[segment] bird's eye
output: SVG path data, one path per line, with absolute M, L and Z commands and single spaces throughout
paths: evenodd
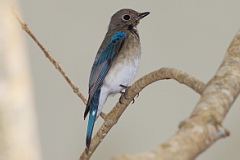
M 129 19 L 131 18 L 130 15 L 126 14 L 127 15 L 123 15 L 122 19 L 125 21 L 131 20 Z

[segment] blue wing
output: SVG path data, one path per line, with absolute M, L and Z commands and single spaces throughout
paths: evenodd
M 89 112 L 90 112 L 89 117 L 86 143 L 87 147 L 89 147 L 91 140 L 92 132 L 97 113 L 99 101 L 99 98 L 103 81 L 107 74 L 112 64 L 112 63 L 117 56 L 121 49 L 124 43 L 124 41 L 127 36 L 128 35 L 124 32 L 122 31 L 118 31 L 114 33 L 108 33 L 105 38 L 97 54 L 92 68 L 90 77 L 89 82 L 89 96 L 88 101 L 84 115 L 84 119 L 85 119 L 88 113 Z
M 127 36 L 125 32 L 119 31 L 118 31 L 112 34 L 107 34 L 105 39 L 102 44 L 97 54 L 94 62 L 92 68 L 89 81 L 89 94 L 88 103 L 89 104 L 94 95 L 100 87 L 101 86 L 106 75 L 109 70 L 113 60 L 116 58 L 123 45 L 124 41 L 126 37 Z M 89 110 L 89 106 L 87 105 L 86 111 L 85 112 L 84 116 L 85 118 Z

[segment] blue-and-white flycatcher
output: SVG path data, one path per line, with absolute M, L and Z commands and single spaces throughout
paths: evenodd
M 106 35 L 98 51 L 93 64 L 89 80 L 89 96 L 84 115 L 84 120 L 89 112 L 89 118 L 87 130 L 86 147 L 89 148 L 91 141 L 93 129 L 95 121 L 102 111 L 104 104 L 109 96 L 110 95 L 114 95 L 121 92 L 129 86 L 132 82 L 138 69 L 141 55 L 141 48 L 139 36 L 136 26 L 138 25 L 140 20 L 149 14 L 151 12 L 147 12 L 139 13 L 134 10 L 130 9 L 121 9 L 112 16 Z

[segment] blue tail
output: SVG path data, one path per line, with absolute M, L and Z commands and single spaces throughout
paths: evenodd
M 100 93 L 101 89 L 98 89 L 97 92 L 96 92 L 91 100 L 90 104 L 89 102 L 89 107 L 90 111 L 89 112 L 89 118 L 87 130 L 86 143 L 86 147 L 89 148 L 91 141 L 93 129 L 95 122 L 98 109 L 99 101 Z

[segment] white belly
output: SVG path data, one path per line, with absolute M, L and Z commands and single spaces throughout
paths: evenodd
M 130 60 L 126 60 L 122 61 L 122 63 L 115 64 L 109 71 L 103 83 L 103 85 L 109 89 L 109 94 L 114 94 L 119 93 L 119 92 L 124 89 L 119 85 L 129 86 L 132 82 L 135 76 L 139 66 L 139 58 L 137 58 L 137 59 L 129 61 Z
M 103 86 L 101 87 L 101 91 L 98 109 L 97 116 L 98 117 L 101 112 L 103 108 L 103 106 L 109 95 L 118 93 L 125 88 L 121 87 L 120 86 L 120 85 L 129 86 L 132 82 L 136 74 L 137 70 L 139 66 L 139 59 L 136 59 L 130 63 L 125 61 L 122 63 L 114 65 L 109 71 L 103 83 Z
M 130 86 L 135 76 L 139 66 L 141 53 L 140 43 L 138 38 L 137 37 L 133 38 L 134 34 L 130 34 L 128 39 L 126 40 L 125 45 L 122 49 L 118 56 L 114 61 L 103 82 L 101 89 L 99 104 L 98 108 L 97 117 L 102 112 L 103 106 L 109 95 L 113 95 L 123 90 L 124 88 L 119 85 L 128 86 Z

